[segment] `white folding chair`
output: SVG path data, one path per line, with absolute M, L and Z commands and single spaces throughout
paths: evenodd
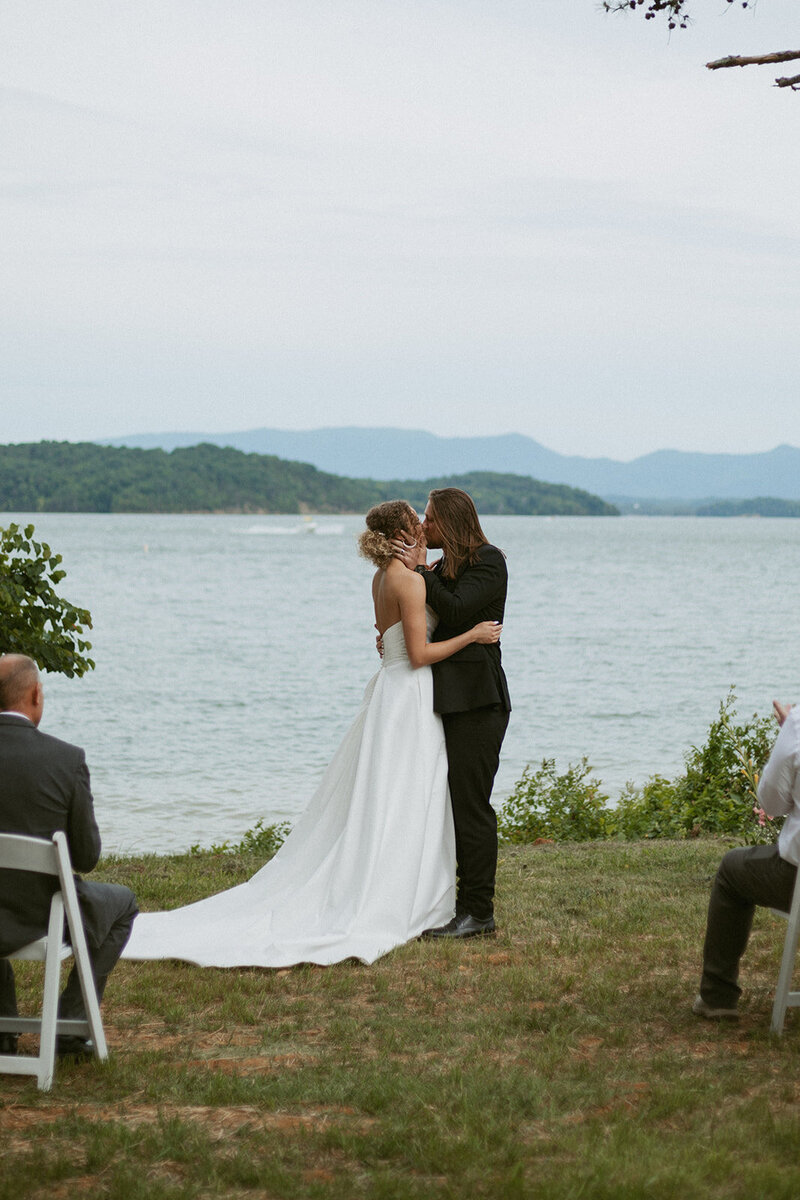
M 58 876 L 59 887 L 52 896 L 47 935 L 5 956 L 11 960 L 31 960 L 45 963 L 41 1017 L 33 1018 L 0 1016 L 0 1032 L 13 1033 L 34 1032 L 39 1034 L 39 1056 L 0 1054 L 0 1073 L 36 1076 L 39 1089 L 49 1090 L 53 1080 L 57 1034 L 91 1036 L 98 1059 L 107 1060 L 108 1054 L 65 833 L 58 831 L 51 841 L 14 834 L 0 834 L 0 868 Z M 61 962 L 74 955 L 88 1020 L 58 1020 L 58 1004 Z M 71 944 L 64 942 L 65 916 Z
M 777 1034 L 782 1034 L 787 1007 L 800 1007 L 800 990 L 792 991 L 791 986 L 793 972 L 800 934 L 800 872 L 795 885 L 791 907 L 788 913 L 773 908 L 772 912 L 788 921 L 781 963 L 775 995 L 772 1014 L 771 1031 Z

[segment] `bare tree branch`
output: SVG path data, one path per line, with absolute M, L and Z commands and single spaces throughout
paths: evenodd
M 743 67 L 749 65 L 765 65 L 800 59 L 800 51 L 786 51 L 757 56 L 730 56 L 707 63 L 706 67 L 711 70 L 732 67 Z
M 692 20 L 688 12 L 693 0 L 601 0 L 601 7 L 606 13 L 635 12 L 649 20 L 665 19 L 669 30 L 686 29 Z M 724 68 L 781 63 L 800 59 L 800 50 L 753 56 L 729 56 L 705 64 L 708 69 L 713 70 Z M 800 91 L 800 76 L 775 78 L 775 86 Z M 727 3 L 746 9 L 754 0 L 727 0 Z

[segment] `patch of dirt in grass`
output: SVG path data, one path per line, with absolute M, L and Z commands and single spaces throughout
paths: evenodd
M 149 1050 L 180 1055 L 173 1059 L 174 1065 L 182 1067 L 207 1067 L 229 1074 L 251 1075 L 258 1073 L 270 1073 L 302 1068 L 317 1060 L 318 1054 L 312 1050 L 301 1049 L 278 1053 L 253 1053 L 254 1048 L 263 1046 L 264 1034 L 247 1028 L 226 1028 L 187 1037 L 185 1033 L 167 1033 L 159 1023 L 153 1023 L 137 1030 L 133 1038 L 107 1026 L 106 1031 L 112 1053 L 138 1053 Z M 19 1045 L 20 1053 L 33 1055 L 37 1048 L 37 1039 L 32 1035 L 22 1035 Z M 307 1031 L 302 1040 L 317 1044 L 321 1039 L 322 1030 L 313 1029 Z M 185 1057 L 187 1050 L 192 1057 Z
M 41 1188 L 26 1194 L 30 1200 L 73 1200 L 76 1195 L 84 1195 L 92 1186 L 96 1189 L 101 1175 L 84 1175 L 57 1182 L 49 1182 Z M 149 1182 L 172 1185 L 177 1188 L 185 1183 L 186 1169 L 184 1165 L 170 1160 L 165 1160 L 144 1169 L 145 1177 Z
M 90 1187 L 97 1184 L 97 1176 L 83 1175 L 59 1182 L 50 1182 L 41 1188 L 29 1193 L 30 1200 L 36 1200 L 40 1197 L 47 1197 L 47 1200 L 71 1200 L 77 1195 L 82 1195 L 88 1191 Z
M 195 1031 L 187 1035 L 187 1031 L 167 1032 L 162 1023 L 154 1022 L 137 1028 L 134 1034 L 118 1032 L 113 1027 L 105 1032 L 112 1034 L 109 1040 L 114 1049 L 123 1051 L 127 1049 L 138 1052 L 145 1050 L 172 1051 L 180 1048 L 185 1049 L 189 1041 L 193 1050 L 203 1056 L 210 1055 L 217 1049 L 231 1047 L 251 1047 L 260 1045 L 263 1040 L 262 1032 L 243 1027 L 225 1028 L 207 1032 Z
M 19 1151 L 31 1148 L 27 1135 L 33 1129 L 78 1117 L 93 1123 L 116 1121 L 132 1128 L 168 1120 L 178 1120 L 203 1126 L 211 1141 L 222 1141 L 242 1129 L 261 1131 L 316 1129 L 344 1120 L 353 1128 L 366 1129 L 376 1124 L 375 1118 L 365 1118 L 355 1110 L 344 1106 L 315 1107 L 301 1112 L 268 1112 L 256 1106 L 203 1106 L 160 1104 L 89 1104 L 40 1106 L 10 1106 L 0 1110 L 0 1131 L 4 1135 L 5 1149 Z
M 224 1074 L 235 1075 L 269 1074 L 302 1068 L 316 1061 L 317 1055 L 288 1054 L 247 1056 L 232 1053 L 230 1054 L 214 1054 L 186 1061 L 182 1059 L 182 1064 L 191 1067 L 208 1067 Z
M 687 1032 L 674 1032 L 663 1037 L 662 1046 L 668 1046 L 680 1056 L 697 1060 L 727 1057 L 732 1053 L 743 1058 L 758 1053 L 758 1049 L 748 1038 L 749 1031 L 743 1022 L 728 1021 L 714 1025 L 709 1029 L 709 1023 L 698 1024 Z M 756 1031 L 759 1026 L 753 1025 Z
M 608 1117 L 622 1112 L 627 1113 L 635 1111 L 651 1090 L 651 1084 L 646 1081 L 635 1082 L 620 1090 L 619 1094 L 606 1104 L 594 1106 L 564 1114 L 560 1119 L 558 1123 L 571 1125 L 578 1124 L 600 1117 Z
M 335 1179 L 335 1173 L 327 1168 L 308 1168 L 301 1172 L 301 1176 L 304 1182 L 309 1183 L 332 1183 Z
M 569 1053 L 574 1057 L 587 1061 L 593 1061 L 596 1057 L 599 1050 L 604 1044 L 604 1040 L 602 1037 L 590 1036 L 586 1036 L 579 1039 L 577 1043 L 570 1048 Z

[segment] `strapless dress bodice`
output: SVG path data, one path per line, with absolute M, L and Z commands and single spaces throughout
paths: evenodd
M 383 666 L 387 667 L 402 662 L 409 663 L 402 623 L 398 621 L 383 633 Z M 430 638 L 437 624 L 437 618 L 431 609 L 426 607 L 426 623 L 428 640 Z
M 403 631 L 402 623 L 398 622 L 383 633 L 383 656 L 382 665 L 386 667 L 401 662 L 409 663 Z

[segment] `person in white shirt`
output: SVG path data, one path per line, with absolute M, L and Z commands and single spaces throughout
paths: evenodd
M 771 817 L 786 816 L 777 844 L 736 848 L 725 855 L 716 874 L 709 904 L 700 991 L 693 1004 L 694 1014 L 710 1019 L 736 1018 L 741 989 L 738 984 L 739 962 L 746 948 L 756 905 L 789 911 L 800 857 L 800 709 L 774 701 L 773 708 L 781 729 L 758 786 L 758 800 L 765 813 Z

